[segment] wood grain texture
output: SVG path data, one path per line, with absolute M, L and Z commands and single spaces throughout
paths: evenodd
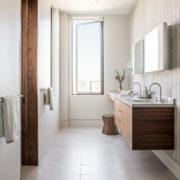
M 38 17 L 38 0 L 22 0 L 22 92 L 25 97 L 25 103 L 23 104 L 22 117 L 22 165 L 38 165 L 38 109 L 37 100 L 38 102 L 37 95 L 37 39 Z
M 162 108 L 155 107 L 157 108 L 147 107 L 130 107 L 120 101 L 116 99 L 115 98 L 114 111 L 114 120 L 121 133 L 125 138 L 130 146 L 133 150 L 170 150 L 174 149 L 174 108 Z
M 133 129 L 133 123 L 132 118 L 133 120 L 132 113 L 132 108 L 129 108 L 128 106 L 127 115 L 127 139 L 128 143 L 132 149 L 133 137 L 133 131 L 132 133 Z
M 115 102 L 114 107 L 115 120 L 115 124 L 116 124 L 120 131 L 123 135 L 127 141 L 130 147 L 132 148 L 132 135 L 133 137 L 132 130 L 132 108 L 131 108 L 123 103 L 116 99 L 113 101 Z
M 117 117 L 115 117 L 114 121 L 120 132 L 126 139 L 127 135 L 127 129 L 125 124 L 123 124 L 123 122 Z
M 22 3 L 22 61 L 21 63 L 22 67 L 21 74 L 22 80 L 21 78 L 22 94 L 23 94 L 25 99 L 25 103 L 22 104 L 22 163 L 23 165 L 27 165 L 28 163 L 28 155 L 29 151 L 28 144 L 28 106 L 28 85 L 27 80 L 26 78 L 28 74 L 27 72 L 28 52 L 27 54 L 28 44 L 27 45 L 28 37 L 28 0 L 23 0 Z
M 133 125 L 132 129 L 133 133 L 133 145 L 132 147 L 135 151 L 136 149 L 141 150 L 150 150 L 148 149 L 157 150 L 155 149 L 161 150 L 165 149 L 166 150 L 170 149 L 174 149 L 174 108 L 133 108 Z
M 118 134 L 117 128 L 114 122 L 114 115 L 111 115 L 107 114 L 109 115 L 104 115 L 102 116 L 104 124 L 104 126 L 102 132 L 103 134 L 110 135 L 114 135 Z
M 176 106 L 175 129 L 175 150 L 169 151 L 165 151 L 169 157 L 176 161 L 176 162 L 180 164 L 180 66 L 180 8 L 180 0 L 138 0 L 138 2 L 130 16 L 131 41 L 131 48 L 133 44 L 141 39 L 149 32 L 158 25 L 163 22 L 167 22 L 169 29 L 169 57 L 171 62 L 173 66 L 178 66 L 171 70 L 159 72 L 149 73 L 145 75 L 138 75 L 132 76 L 132 82 L 137 81 L 141 82 L 141 84 L 148 87 L 151 83 L 156 82 L 160 83 L 162 87 L 162 96 L 172 97 L 176 99 Z M 155 95 L 159 94 L 159 90 L 154 87 L 153 91 Z
M 127 122 L 127 121 L 126 117 L 123 111 L 118 107 L 117 106 L 116 104 L 115 106 L 115 110 L 114 108 L 115 113 L 115 117 L 121 121 L 125 126 Z

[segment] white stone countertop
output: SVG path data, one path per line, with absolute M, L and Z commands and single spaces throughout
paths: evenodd
M 162 102 L 157 101 L 153 99 L 141 99 L 136 97 L 126 96 L 122 96 L 116 92 L 109 92 L 109 95 L 125 104 L 131 107 L 175 107 L 175 100 L 172 98 L 162 98 Z

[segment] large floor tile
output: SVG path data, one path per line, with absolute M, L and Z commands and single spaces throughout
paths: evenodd
M 124 169 L 124 167 L 120 165 L 115 164 L 111 164 L 107 165 L 107 164 L 105 165 L 86 165 L 81 167 L 81 174 L 84 175 L 117 175 L 115 174 L 122 175 L 126 175 L 130 172 L 126 169 Z
M 61 130 L 50 147 L 48 148 L 47 152 L 44 156 L 38 167 L 23 167 L 22 172 L 22 180 L 177 180 L 173 175 L 157 157 L 150 151 L 132 151 L 129 147 L 127 143 L 122 136 L 123 135 L 108 136 L 101 133 L 102 129 L 92 128 L 67 128 Z
M 22 169 L 22 180 L 40 180 L 40 177 L 41 179 L 43 172 L 44 174 L 44 169 L 36 166 L 23 166 Z
M 41 179 L 42 180 L 81 180 L 81 179 L 80 175 L 67 175 L 69 174 L 64 175 L 58 174 L 54 174 L 50 173 L 50 174 L 45 173 Z
M 132 180 L 127 176 L 121 175 L 123 176 L 115 175 L 82 175 L 81 178 L 81 180 Z

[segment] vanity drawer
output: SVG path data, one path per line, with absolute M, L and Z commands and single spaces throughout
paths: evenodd
M 119 109 L 123 114 L 125 114 L 126 108 L 126 106 L 118 100 L 116 98 L 115 101 L 115 108 Z
M 114 115 L 115 113 L 115 118 L 116 118 L 120 121 L 125 125 L 126 125 L 126 117 L 124 113 L 119 107 L 115 107 L 115 111 Z
M 115 100 L 115 107 L 117 110 L 118 108 L 120 112 L 127 118 L 131 118 L 132 116 L 131 117 L 132 112 L 132 108 L 127 105 L 126 105 L 120 101 L 116 99 Z
M 125 104 L 124 104 L 120 101 L 116 99 L 115 100 L 114 114 L 115 118 L 115 123 L 120 131 L 121 133 L 125 138 L 128 142 L 131 147 L 132 145 L 132 108 L 131 108 Z
M 127 135 L 126 131 L 127 133 L 126 129 L 126 125 L 124 124 L 123 123 L 118 117 L 115 117 L 114 121 L 115 120 L 116 127 L 117 126 L 121 133 L 124 137 L 127 137 Z

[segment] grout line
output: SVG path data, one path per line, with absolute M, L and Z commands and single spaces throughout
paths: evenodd
M 82 160 L 83 148 L 83 143 L 82 141 L 81 151 L 81 155 L 80 168 L 80 180 L 82 179 L 82 175 L 81 172 L 82 168 L 81 170 L 82 166 Z

